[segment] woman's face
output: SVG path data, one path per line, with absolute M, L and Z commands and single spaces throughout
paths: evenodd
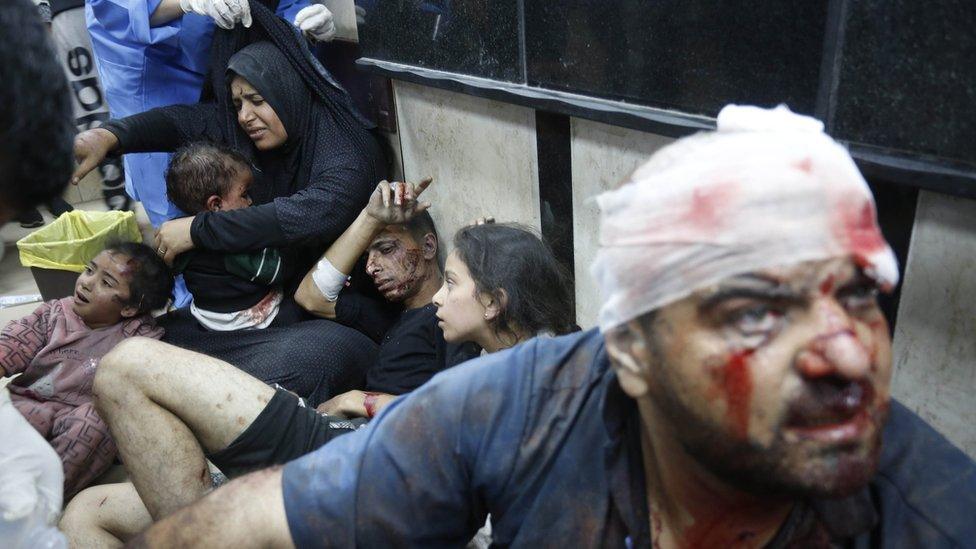
M 281 121 L 271 106 L 257 90 L 246 80 L 239 75 L 234 77 L 231 83 L 232 100 L 236 110 L 239 124 L 259 150 L 270 150 L 281 146 L 287 141 L 288 135 Z
M 444 282 L 431 301 L 437 308 L 437 317 L 446 342 L 460 342 L 473 341 L 480 344 L 485 335 L 489 333 L 490 327 L 486 318 L 487 310 L 479 297 L 475 282 L 466 266 L 455 251 L 448 256 L 445 267 Z

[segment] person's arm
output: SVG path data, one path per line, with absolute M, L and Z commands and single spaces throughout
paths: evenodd
M 288 548 L 293 547 L 290 537 L 282 493 L 282 469 L 278 467 L 246 475 L 227 484 L 190 506 L 182 508 L 151 527 L 126 546 L 135 548 L 198 547 L 239 549 L 243 547 L 259 547 Z
M 266 248 L 260 251 L 251 253 L 227 254 L 224 261 L 225 267 L 229 273 L 243 279 L 268 286 L 279 283 L 283 277 L 283 262 L 280 252 L 274 248 Z
M 321 414 L 347 418 L 363 417 L 371 419 L 393 401 L 398 396 L 385 393 L 353 390 L 334 397 L 319 405 L 315 410 Z
M 326 251 L 322 259 L 330 264 L 336 271 L 344 276 L 350 275 L 353 267 L 375 237 L 386 227 L 364 209 L 352 224 Z M 309 313 L 323 318 L 332 319 L 336 317 L 336 300 L 328 298 L 316 285 L 315 274 L 318 269 L 328 268 L 321 260 L 302 280 L 294 296 L 297 303 Z M 341 287 L 336 289 L 337 294 Z
M 342 277 L 348 277 L 359 258 L 368 248 L 373 239 L 389 224 L 403 224 L 430 207 L 430 203 L 421 203 L 416 200 L 431 183 L 432 178 L 426 178 L 418 184 L 381 182 L 374 190 L 367 205 L 352 223 L 327 250 L 318 264 L 305 275 L 296 292 L 295 299 L 298 304 L 312 314 L 325 318 L 335 318 L 335 307 L 338 293 L 342 286 Z M 331 269 L 331 281 L 323 281 L 316 271 Z M 332 286 L 325 289 L 324 285 Z
M 151 27 L 155 27 L 164 25 L 183 16 L 184 12 L 180 6 L 180 0 L 161 0 L 154 11 L 151 14 L 149 22 Z
M 50 302 L 45 302 L 30 314 L 20 319 L 9 322 L 0 333 L 0 377 L 12 376 L 26 370 L 35 356 L 47 342 L 48 323 L 51 306 Z
M 71 182 L 76 184 L 110 154 L 121 154 L 137 152 L 170 152 L 187 143 L 195 141 L 221 141 L 221 133 L 215 105 L 207 103 L 199 103 L 190 105 L 174 105 L 152 109 L 146 112 L 119 119 L 114 119 L 97 128 L 80 132 L 74 139 L 74 156 L 78 164 Z
M 142 152 L 171 152 L 188 143 L 198 141 L 223 141 L 216 105 L 211 103 L 194 103 L 158 107 L 144 112 L 119 119 L 113 119 L 99 127 L 113 133 L 118 140 L 116 152 L 120 154 Z

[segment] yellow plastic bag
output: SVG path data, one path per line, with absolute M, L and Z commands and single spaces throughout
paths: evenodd
M 75 210 L 63 214 L 50 224 L 28 235 L 17 242 L 22 266 L 72 271 L 80 273 L 86 264 L 102 250 L 109 241 L 128 241 L 141 242 L 142 238 L 133 212 L 123 211 L 98 212 Z

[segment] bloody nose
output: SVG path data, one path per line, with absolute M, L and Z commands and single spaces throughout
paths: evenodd
M 818 337 L 808 344 L 798 357 L 797 367 L 804 376 L 810 378 L 817 378 L 829 375 L 835 375 L 848 379 L 860 379 L 867 375 L 870 369 L 870 358 L 869 354 L 852 330 L 843 330 L 827 335 Z

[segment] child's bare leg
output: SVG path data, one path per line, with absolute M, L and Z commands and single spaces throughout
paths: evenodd
M 134 486 L 154 519 L 158 519 L 199 498 L 211 488 L 211 481 L 204 455 L 224 449 L 259 415 L 274 394 L 274 389 L 221 360 L 146 338 L 130 338 L 122 342 L 101 360 L 94 383 L 97 410 L 108 423 Z
M 64 533 L 73 549 L 97 549 L 121 547 L 124 543 L 152 524 L 152 519 L 132 484 L 128 483 L 100 485 L 84 490 L 72 499 L 66 508 L 58 528 Z

